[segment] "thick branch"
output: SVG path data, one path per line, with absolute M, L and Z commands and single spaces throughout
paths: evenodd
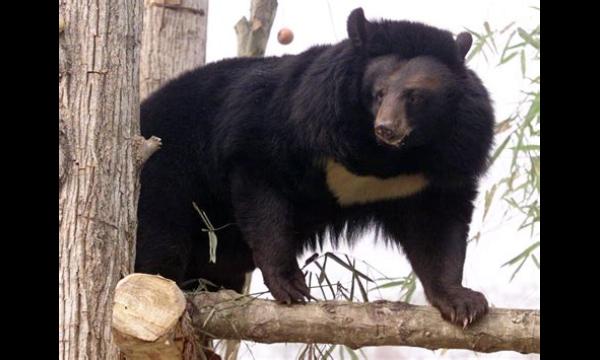
M 231 291 L 221 291 L 216 293 L 205 293 L 185 294 L 189 305 L 192 323 L 197 332 L 205 333 L 221 339 L 247 340 L 265 343 L 288 342 L 344 344 L 352 348 L 387 345 L 420 347 L 431 349 L 466 349 L 482 352 L 491 352 L 509 350 L 525 353 L 539 353 L 540 345 L 539 327 L 541 314 L 536 310 L 492 309 L 485 318 L 465 330 L 443 321 L 437 310 L 427 306 L 416 306 L 400 302 L 380 301 L 368 303 L 358 303 L 327 301 L 288 306 L 237 294 Z M 132 317 L 130 321 L 144 321 L 144 314 L 154 313 L 151 303 L 139 303 L 137 307 L 145 310 L 141 318 Z M 139 284 L 136 288 L 155 288 L 149 284 Z M 137 279 L 152 282 L 153 275 Z M 162 298 L 161 294 L 155 294 L 155 298 Z M 119 301 L 118 291 L 114 301 Z
M 252 0 L 251 7 L 251 15 L 249 21 L 244 17 L 239 20 L 235 27 L 238 45 L 238 56 L 263 56 L 265 51 L 271 28 L 275 17 L 276 10 L 278 5 L 276 0 Z
M 539 311 L 531 310 L 494 309 L 480 322 L 465 330 L 443 321 L 438 311 L 432 307 L 412 305 L 400 302 L 380 301 L 368 303 L 356 303 L 333 301 L 316 302 L 305 305 L 284 306 L 268 300 L 262 300 L 245 297 L 230 291 L 222 291 L 218 293 L 204 293 L 188 296 L 188 301 L 192 301 L 199 310 L 192 318 L 195 327 L 200 328 L 218 338 L 250 340 L 265 343 L 288 342 L 344 344 L 352 348 L 389 345 L 411 346 L 432 349 L 446 348 L 451 349 L 468 349 L 480 352 L 490 352 L 510 350 L 526 353 L 539 353 Z

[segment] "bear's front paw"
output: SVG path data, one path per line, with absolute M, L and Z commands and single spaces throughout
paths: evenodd
M 287 270 L 271 268 L 269 269 L 262 269 L 263 276 L 265 285 L 267 286 L 273 296 L 277 301 L 289 304 L 292 303 L 304 303 L 306 299 L 314 298 L 310 295 L 310 291 L 307 286 L 303 275 L 297 264 L 296 264 L 294 269 Z
M 462 286 L 458 287 L 447 288 L 429 295 L 429 300 L 433 306 L 438 309 L 445 320 L 463 327 L 464 328 L 476 321 L 488 312 L 488 304 L 485 296 L 481 293 Z

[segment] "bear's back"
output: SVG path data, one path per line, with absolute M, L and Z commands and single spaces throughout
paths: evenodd
M 175 128 L 188 128 L 207 118 L 226 101 L 232 88 L 239 79 L 244 77 L 250 69 L 260 67 L 271 60 L 267 59 L 251 58 L 233 58 L 209 64 L 184 73 L 167 83 L 149 96 L 141 105 L 140 123 L 142 135 L 146 137 L 150 136 L 169 137 L 169 133 Z

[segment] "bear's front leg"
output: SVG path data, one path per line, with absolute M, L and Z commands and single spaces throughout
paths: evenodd
M 479 319 L 488 312 L 488 304 L 485 296 L 481 293 L 462 286 L 463 268 L 465 259 L 470 216 L 470 210 L 466 214 L 457 208 L 440 206 L 436 210 L 420 213 L 409 221 L 405 219 L 390 220 L 385 225 L 388 235 L 393 239 L 401 243 L 414 271 L 423 285 L 428 301 L 439 310 L 444 319 L 460 326 L 465 327 Z
M 439 228 L 422 229 L 422 235 L 414 238 L 420 238 L 418 242 L 407 241 L 404 248 L 413 268 L 423 285 L 426 296 L 430 303 L 440 311 L 443 319 L 462 326 L 463 328 L 482 317 L 488 310 L 488 304 L 485 296 L 481 293 L 462 286 L 462 281 L 468 234 L 468 225 L 450 221 L 446 225 L 438 224 Z
M 438 227 L 415 229 L 420 234 L 409 237 L 402 245 L 413 268 L 424 288 L 426 296 L 430 303 L 441 312 L 442 317 L 446 320 L 464 327 L 481 318 L 488 310 L 488 303 L 483 294 L 462 286 L 463 269 L 465 259 L 468 231 L 468 225 L 450 222 L 444 225 L 438 223 Z
M 306 285 L 304 277 L 298 265 L 296 256 L 297 252 L 297 245 L 292 234 L 292 208 L 287 200 L 282 197 L 276 190 L 268 186 L 266 182 L 238 171 L 232 182 L 232 200 L 235 213 L 236 221 L 240 228 L 244 239 L 251 248 L 256 266 L 261 270 L 265 284 L 275 299 L 283 303 L 304 302 L 306 298 L 311 298 L 310 291 Z

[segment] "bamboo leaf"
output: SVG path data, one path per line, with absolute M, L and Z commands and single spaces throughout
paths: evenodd
M 416 288 L 416 276 L 413 270 L 409 275 L 404 278 L 405 280 L 404 284 L 402 286 L 403 291 L 405 291 L 405 293 L 401 298 L 402 301 L 409 302 L 413 295 Z
M 534 99 L 533 99 L 526 115 L 523 122 L 526 125 L 530 124 L 533 119 L 539 114 L 540 106 L 540 92 L 536 93 Z
M 355 273 L 353 271 L 352 276 L 350 292 L 349 296 L 351 300 L 349 301 L 353 301 L 354 297 L 354 293 L 355 281 L 357 281 L 357 278 Z
M 304 359 L 305 355 L 306 356 L 309 349 L 311 345 L 310 344 L 306 344 L 308 345 L 303 346 L 301 353 L 298 355 L 298 359 Z
M 520 55 L 521 53 L 521 68 L 522 76 L 525 77 L 526 75 L 526 61 L 525 54 L 524 50 L 521 50 Z
M 532 168 L 534 171 L 534 173 L 537 177 L 540 173 L 540 156 L 534 156 L 536 157 L 532 157 L 531 162 L 532 160 Z
M 490 190 L 486 191 L 484 205 L 484 211 L 482 219 L 482 222 L 486 217 L 488 213 L 490 207 L 492 203 L 493 197 L 495 193 L 497 188 L 497 184 L 494 184 Z
M 334 358 L 331 355 L 332 351 L 336 348 L 337 345 L 335 344 L 331 344 L 333 345 L 329 345 L 329 347 L 322 355 L 321 359 L 332 358 Z
M 314 254 L 310 256 L 310 257 L 306 259 L 304 264 L 302 268 L 303 269 L 309 265 L 319 257 L 319 255 L 318 253 L 314 253 Z
M 511 179 L 509 183 L 509 187 L 512 191 L 512 184 L 513 182 L 519 174 L 518 173 L 518 164 L 517 160 L 518 152 L 513 150 L 513 154 L 511 162 L 511 169 L 512 173 L 511 175 Z M 525 136 L 523 127 L 519 127 L 516 132 L 517 142 L 516 148 L 522 145 L 523 144 L 524 136 Z
M 480 40 L 483 40 L 484 38 L 484 36 L 479 34 L 476 32 L 470 29 L 465 27 L 464 29 L 468 31 L 470 33 L 476 37 Z
M 358 356 L 356 354 L 353 350 L 346 346 L 344 346 L 344 347 L 349 355 L 351 360 L 359 360 Z
M 528 43 L 524 42 L 519 42 L 521 43 L 514 44 L 506 48 L 508 49 L 506 50 L 510 50 L 518 48 L 522 48 Z
M 402 286 L 405 282 L 404 280 L 398 280 L 400 281 L 396 281 L 388 282 L 378 286 L 371 289 L 369 290 L 372 291 L 380 289 L 389 288 L 398 286 Z
M 357 277 L 357 281 L 359 288 L 360 292 L 364 302 L 369 302 L 368 294 L 361 281 Z
M 506 63 L 516 56 L 518 53 L 519 52 L 514 52 L 512 53 L 506 57 L 501 58 L 501 60 L 499 64 L 497 65 L 501 65 Z
M 511 42 L 513 38 L 516 33 L 516 31 L 513 31 L 508 37 L 507 41 L 506 41 L 501 55 L 501 59 L 503 59 L 504 58 L 507 51 L 508 51 L 508 47 Z
M 500 267 L 503 267 L 508 265 L 512 265 L 518 261 L 523 258 L 525 258 L 534 250 L 538 247 L 540 246 L 540 242 L 538 241 L 531 245 L 518 255 L 513 258 L 505 263 Z
M 527 257 L 524 257 L 521 261 L 518 266 L 515 270 L 511 276 L 509 282 L 513 282 L 512 281 L 516 275 L 520 270 L 527 259 Z
M 485 58 L 485 54 L 483 51 L 483 47 L 486 41 L 484 36 L 479 34 L 476 32 L 467 28 L 465 28 L 466 30 L 477 38 L 475 45 L 469 53 L 469 54 L 466 60 L 468 62 L 477 54 L 481 51 Z
M 506 138 L 501 144 L 494 152 L 490 160 L 490 165 L 494 163 L 504 149 L 507 145 L 511 137 L 510 135 L 506 137 Z
M 411 302 L 410 301 L 416 289 L 416 284 L 415 282 L 411 282 L 409 286 L 408 285 L 407 290 L 403 297 L 402 296 L 403 301 L 407 302 Z
M 540 45 L 539 41 L 535 39 L 528 33 L 523 29 L 519 27 L 517 30 L 518 35 L 527 43 L 539 50 L 540 46 Z
M 488 36 L 491 35 L 492 31 L 491 30 L 491 26 L 490 28 L 489 22 L 485 21 L 484 24 L 483 24 Z
M 348 270 L 352 272 L 354 272 L 359 276 L 370 282 L 374 282 L 371 278 L 359 271 L 355 269 L 350 265 L 346 263 L 341 259 L 334 254 L 328 251 L 325 255 L 332 258 L 335 261 L 342 266 Z
M 501 133 L 509 129 L 510 129 L 512 121 L 515 119 L 511 117 L 508 118 L 496 124 L 494 132 L 496 135 Z
M 217 237 L 215 233 L 211 231 L 212 232 L 208 232 L 209 240 L 209 262 L 214 263 L 216 263 L 216 258 L 217 242 Z
M 344 349 L 345 345 L 344 347 L 343 345 L 338 348 L 339 354 L 339 356 L 341 360 L 345 360 L 344 353 Z
M 355 279 L 361 292 L 361 296 L 362 296 L 364 302 L 369 302 L 367 292 L 359 278 L 358 278 L 355 264 L 355 260 L 353 261 L 352 262 L 352 266 L 353 280 Z M 346 258 L 348 262 L 349 263 L 350 263 L 350 259 L 346 254 Z M 349 296 L 353 299 L 353 295 Z M 354 282 L 351 284 L 354 285 Z
M 494 39 L 493 33 L 489 24 L 486 20 L 484 23 L 484 27 L 486 31 L 487 35 L 486 38 L 488 38 L 493 47 L 493 51 L 497 53 L 497 48 Z
M 326 282 L 332 294 L 332 298 L 335 299 L 335 291 L 332 284 L 326 274 L 324 265 L 322 268 L 321 265 L 317 262 L 315 262 L 315 265 L 320 268 L 321 272 L 319 279 L 323 279 L 319 281 L 319 285 L 321 289 L 324 287 L 321 285 L 323 280 Z M 326 298 L 324 291 L 322 289 L 323 294 L 324 298 Z
M 357 348 L 358 354 L 359 352 L 364 360 L 368 360 L 368 359 L 366 355 L 362 349 L 360 347 L 358 350 Z
M 475 241 L 477 244 L 479 241 L 481 236 L 481 232 L 479 231 L 478 231 L 475 236 L 474 236 L 470 239 L 467 241 L 470 242 Z
M 511 148 L 511 149 L 519 151 L 539 151 L 540 149 L 540 145 L 522 145 L 515 147 Z
M 514 21 L 510 23 L 501 30 L 500 29 L 500 34 L 502 34 L 514 26 L 516 22 Z
M 199 208 L 195 202 L 191 202 L 193 206 L 200 216 L 206 227 L 203 231 L 208 233 L 209 243 L 209 263 L 216 263 L 217 259 L 216 260 L 216 255 L 218 240 L 215 230 L 207 215 L 203 210 Z

